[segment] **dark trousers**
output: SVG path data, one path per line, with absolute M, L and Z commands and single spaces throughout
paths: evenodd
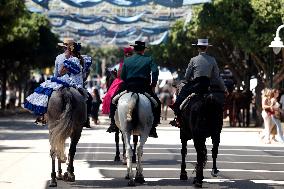
M 138 78 L 132 78 L 123 83 L 121 87 L 113 96 L 113 97 L 120 93 L 126 90 L 133 92 L 142 93 L 146 92 L 149 94 L 157 101 L 158 105 L 157 108 L 156 106 L 155 108 L 153 103 L 151 103 L 154 116 L 154 123 L 155 125 L 159 123 L 160 121 L 161 108 L 161 104 L 159 99 L 157 95 L 153 92 L 149 83 L 146 79 Z M 117 109 L 117 105 L 112 103 L 111 102 L 110 109 L 110 117 L 113 122 L 114 122 L 114 118 L 116 109 Z
M 189 81 L 188 83 L 183 86 L 185 87 L 183 87 L 178 95 L 174 104 L 175 110 L 174 110 L 177 115 L 179 112 L 179 107 L 184 100 L 191 94 L 195 92 L 195 93 L 199 94 L 203 94 L 208 93 L 208 89 L 210 84 L 210 81 L 208 77 L 203 76 L 201 77 L 196 78 L 192 81 Z

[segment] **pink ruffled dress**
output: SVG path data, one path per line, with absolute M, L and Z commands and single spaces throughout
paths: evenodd
M 123 64 L 123 60 L 122 62 L 121 60 L 119 68 L 117 75 L 117 77 L 113 82 L 107 92 L 103 99 L 102 106 L 102 113 L 105 114 L 109 114 L 110 112 L 110 108 L 111 100 L 114 94 L 118 91 L 120 87 L 123 82 L 123 80 L 121 80 L 120 75 L 122 68 Z

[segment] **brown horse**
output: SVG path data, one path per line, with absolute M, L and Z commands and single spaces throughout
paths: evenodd
M 248 127 L 250 123 L 250 105 L 252 101 L 252 95 L 251 91 L 247 90 L 243 90 L 245 91 L 233 91 L 225 98 L 224 111 L 224 118 L 229 117 L 230 126 L 232 127 L 236 127 L 238 121 L 238 126 L 240 127 L 244 126 Z
M 87 117 L 87 109 L 85 99 L 77 90 L 71 87 L 72 88 L 64 88 L 53 92 L 50 98 L 48 105 L 47 116 L 47 120 L 49 132 L 49 139 L 51 148 L 50 153 L 52 160 L 52 171 L 51 176 L 50 187 L 57 187 L 57 179 L 71 182 L 75 182 L 74 168 L 73 163 L 77 144 L 81 136 L 83 125 L 86 121 Z M 69 137 L 71 138 L 71 142 L 69 151 L 67 173 L 66 171 L 62 177 L 61 163 L 66 161 L 66 157 L 64 152 L 65 140 Z M 56 156 L 58 160 L 58 175 L 56 178 L 55 165 L 55 160 Z

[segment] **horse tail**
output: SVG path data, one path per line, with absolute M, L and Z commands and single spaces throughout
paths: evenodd
M 50 135 L 51 155 L 52 157 L 56 155 L 58 159 L 59 159 L 64 162 L 66 161 L 65 148 L 65 142 L 67 138 L 71 136 L 72 130 L 72 110 L 73 112 L 72 101 L 73 97 L 71 92 L 67 89 L 63 89 L 62 91 L 62 95 L 64 104 L 63 106 L 64 110 L 61 114 L 59 120 L 56 121 L 56 127 L 53 127 L 50 131 Z
M 128 115 L 127 120 L 131 122 L 133 126 L 134 130 L 137 125 L 138 121 L 138 109 L 139 99 L 139 95 L 136 93 L 132 93 L 131 96 L 131 98 L 129 102 L 128 109 Z

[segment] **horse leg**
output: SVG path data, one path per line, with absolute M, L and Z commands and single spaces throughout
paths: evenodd
M 57 176 L 57 180 L 62 180 L 63 178 L 62 173 L 61 162 L 62 161 L 58 160 L 58 169 Z
M 52 159 L 52 166 L 51 179 L 49 185 L 49 187 L 57 187 L 56 175 L 55 168 L 55 157 L 51 157 Z
M 168 105 L 166 105 L 165 114 L 165 120 L 167 120 L 167 115 L 168 109 Z
M 133 135 L 133 140 L 134 146 L 133 150 L 132 163 L 136 163 L 136 151 L 138 140 L 138 136 L 137 135 Z
M 196 169 L 196 176 L 194 179 L 193 184 L 196 186 L 194 187 L 198 187 L 202 188 L 203 179 L 204 179 L 203 173 L 203 169 L 206 163 L 207 157 L 207 150 L 205 144 L 206 138 L 201 136 L 197 136 L 199 137 L 195 137 L 194 141 L 194 145 L 197 153 L 197 160 Z
M 250 106 L 246 107 L 246 127 L 249 127 L 250 121 L 250 107 L 248 107 Z
M 180 180 L 188 180 L 188 178 L 186 170 L 186 164 L 185 160 L 187 153 L 187 142 L 186 140 L 182 140 L 182 147 L 181 151 L 182 159 L 181 167 Z
M 138 160 L 136 169 L 135 182 L 137 182 L 141 184 L 143 184 L 145 182 L 143 174 L 142 159 L 143 151 L 143 147 L 147 139 L 147 136 L 143 135 L 141 135 L 140 138 L 140 140 L 137 146 L 137 152 Z
M 74 160 L 74 158 L 76 151 L 76 147 L 78 143 L 81 136 L 82 129 L 78 130 L 76 130 L 74 131 L 74 135 L 71 136 L 71 142 L 69 150 L 69 163 L 67 168 L 67 172 L 64 173 L 63 178 L 64 181 L 73 182 L 75 181 L 74 168 L 73 164 Z
M 116 150 L 116 155 L 114 159 L 114 161 L 120 161 L 120 157 L 119 142 L 119 131 L 117 131 L 115 132 L 115 136 Z
M 123 165 L 127 165 L 126 155 L 126 151 L 124 137 L 122 133 L 123 150 L 123 160 L 122 161 Z
M 211 174 L 213 177 L 217 177 L 219 172 L 218 168 L 217 170 L 216 161 L 218 153 L 218 151 L 220 140 L 220 134 L 216 134 L 211 137 L 213 146 L 211 151 L 212 151 L 213 166 L 212 169 Z
M 124 141 L 126 145 L 126 149 L 127 165 L 127 173 L 125 177 L 125 179 L 129 179 L 128 186 L 135 186 L 135 183 L 133 178 L 134 176 L 133 177 L 132 162 L 132 153 L 133 153 L 130 142 L 130 137 L 131 139 L 130 133 L 125 133 L 125 132 L 123 133 L 124 137 Z

